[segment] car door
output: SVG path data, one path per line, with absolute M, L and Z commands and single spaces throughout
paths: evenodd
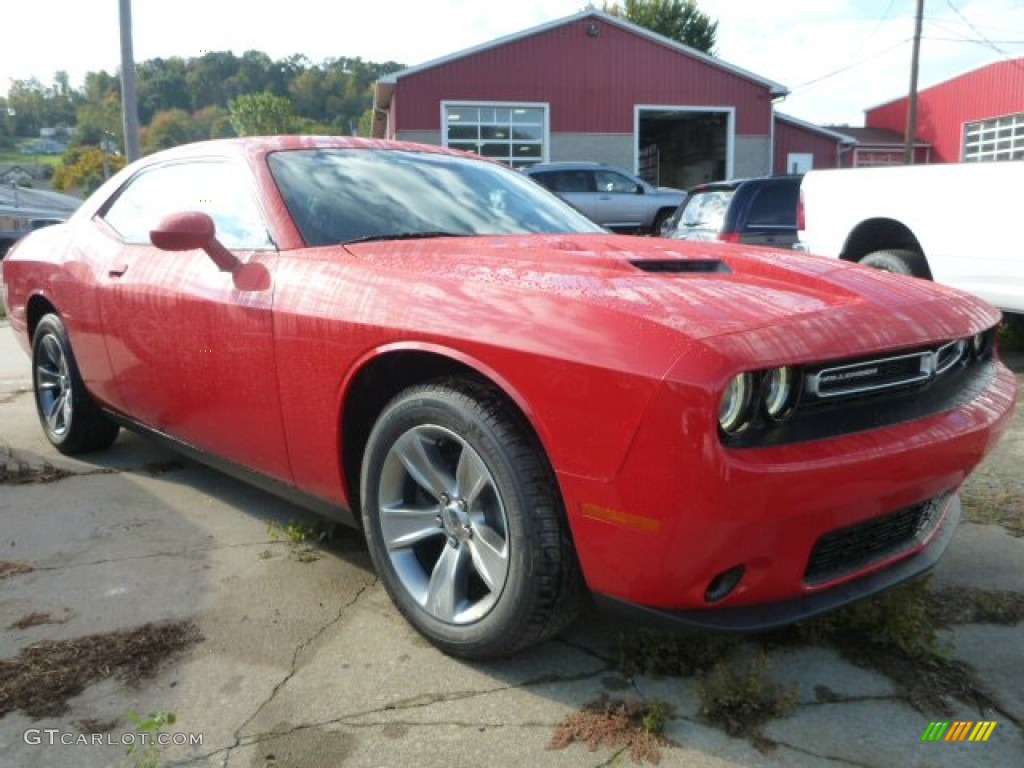
M 605 226 L 617 228 L 628 228 L 643 227 L 649 224 L 649 218 L 654 214 L 649 210 L 651 205 L 643 191 L 644 187 L 635 179 L 612 169 L 600 169 L 593 172 L 596 192 L 593 197 L 592 208 L 594 212 L 592 218 Z
M 134 177 L 97 216 L 96 225 L 114 245 L 107 250 L 106 281 L 100 289 L 101 318 L 115 387 L 125 411 L 136 420 L 200 449 L 288 482 L 291 474 L 281 419 L 272 325 L 273 285 L 264 290 L 238 290 L 230 272 L 222 272 L 204 251 L 168 252 L 149 243 L 149 233 L 169 212 L 199 210 L 214 218 L 218 239 L 242 261 L 262 262 L 273 276 L 276 253 L 252 187 L 248 169 L 240 162 L 213 159 L 171 163 L 147 169 Z

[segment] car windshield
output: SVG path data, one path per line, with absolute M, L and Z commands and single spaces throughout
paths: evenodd
M 714 189 L 705 191 L 695 191 L 687 201 L 681 215 L 680 225 L 685 228 L 721 231 L 726 213 L 734 192 L 732 189 Z
M 403 150 L 340 148 L 279 151 L 268 156 L 270 169 L 292 216 L 307 246 L 319 246 L 382 239 L 539 233 L 596 233 L 604 231 L 567 205 L 523 176 L 496 164 L 467 157 Z

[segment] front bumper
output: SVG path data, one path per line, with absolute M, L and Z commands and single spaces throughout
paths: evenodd
M 655 399 L 617 475 L 605 481 L 559 474 L 581 565 L 588 585 L 601 601 L 640 606 L 640 610 L 705 627 L 765 628 L 829 610 L 891 586 L 930 568 L 946 548 L 961 510 L 955 492 L 1003 434 L 1017 398 L 1014 374 L 995 361 L 984 385 L 969 398 L 942 412 L 849 434 L 774 446 L 736 449 L 723 446 L 712 424 L 699 422 L 700 409 L 686 408 L 687 393 L 670 387 Z M 937 499 L 946 500 L 942 519 L 930 516 L 929 530 L 891 539 L 879 557 L 854 555 L 844 561 L 818 558 L 824 546 L 854 531 L 855 549 L 876 523 L 893 518 L 914 528 L 918 520 L 904 514 Z M 717 588 L 735 571 L 743 572 L 734 588 Z
M 641 605 L 600 593 L 593 594 L 594 601 L 602 610 L 639 620 L 646 624 L 720 632 L 754 632 L 771 630 L 815 617 L 876 594 L 928 572 L 934 567 L 950 544 L 961 516 L 960 498 L 955 494 L 949 499 L 945 514 L 927 545 L 915 553 L 879 570 L 823 590 L 769 603 L 728 607 L 673 611 Z

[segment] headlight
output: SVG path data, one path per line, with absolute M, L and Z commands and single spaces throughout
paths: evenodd
M 730 381 L 722 395 L 719 406 L 719 423 L 722 430 L 728 434 L 737 434 L 743 431 L 749 424 L 753 376 L 749 373 L 741 373 Z
M 782 367 L 768 371 L 765 375 L 762 393 L 765 409 L 769 417 L 776 420 L 783 418 L 787 415 L 791 408 L 793 401 L 795 379 L 793 369 L 789 367 Z

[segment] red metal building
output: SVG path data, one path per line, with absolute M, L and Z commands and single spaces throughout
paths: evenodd
M 785 87 L 598 10 L 589 10 L 392 74 L 376 83 L 374 135 L 443 145 L 472 151 L 518 166 L 555 160 L 595 160 L 634 169 L 657 184 L 684 188 L 709 180 L 771 173 L 774 166 L 774 102 L 788 93 Z
M 842 159 L 849 155 L 856 140 L 850 136 L 842 133 L 842 129 L 831 129 L 815 125 L 781 113 L 775 113 L 775 139 L 773 173 L 777 174 L 792 173 L 803 173 L 813 168 L 824 169 L 840 167 Z
M 1000 160 L 1024 160 L 1024 57 L 1013 60 L 1000 61 L 969 72 L 919 92 L 917 140 L 931 145 L 931 162 L 946 162 Z M 904 132 L 909 100 L 901 98 L 865 111 L 867 127 Z

